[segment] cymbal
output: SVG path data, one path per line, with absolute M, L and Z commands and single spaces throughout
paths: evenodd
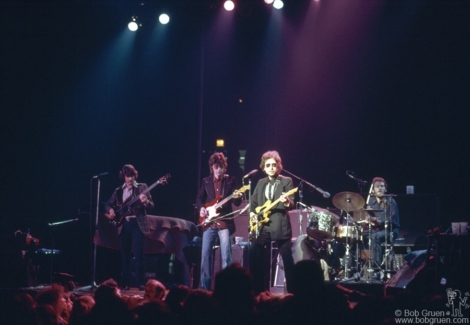
M 352 192 L 341 192 L 336 194 L 333 198 L 333 202 L 334 206 L 338 208 L 348 212 L 352 211 L 356 211 L 363 208 L 365 202 L 364 198 L 360 195 L 356 193 Z
M 365 218 L 369 213 L 378 212 L 383 212 L 383 210 L 379 209 L 373 209 L 369 208 L 367 209 L 360 209 L 356 211 L 353 212 L 353 218 L 356 222 Z
M 333 237 L 330 233 L 313 228 L 308 228 L 307 231 L 308 236 L 309 236 L 318 240 L 329 240 L 333 238 Z
M 360 209 L 367 212 L 382 212 L 385 210 L 381 209 L 365 208 L 364 209 Z

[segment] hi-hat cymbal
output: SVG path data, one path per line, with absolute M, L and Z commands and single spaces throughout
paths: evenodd
M 315 228 L 308 228 L 307 231 L 308 236 L 309 236 L 318 240 L 329 240 L 333 238 L 333 236 L 329 233 L 328 232 L 319 230 Z
M 379 209 L 374 209 L 368 208 L 366 209 L 360 209 L 356 211 L 353 212 L 353 218 L 356 222 L 364 219 L 369 213 L 378 212 L 383 212 L 383 210 Z
M 334 206 L 347 212 L 356 211 L 363 208 L 365 202 L 364 198 L 360 195 L 356 193 L 352 192 L 341 192 L 336 194 L 333 198 L 333 202 Z

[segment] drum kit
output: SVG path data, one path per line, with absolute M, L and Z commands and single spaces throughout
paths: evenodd
M 313 206 L 307 208 L 309 212 L 307 231 L 307 235 L 304 240 L 309 242 L 309 246 L 314 248 L 315 252 L 323 252 L 323 254 L 317 254 L 318 259 L 326 260 L 330 270 L 331 277 L 344 281 L 348 281 L 352 280 L 359 281 L 362 274 L 367 282 L 372 282 L 372 274 L 381 267 L 372 259 L 372 255 L 370 249 L 370 232 L 369 235 L 369 250 L 365 250 L 362 234 L 366 231 L 371 231 L 371 224 L 368 217 L 370 213 L 378 212 L 383 210 L 368 209 L 364 208 L 365 202 L 364 198 L 359 194 L 352 192 L 343 192 L 336 194 L 333 198 L 333 205 L 338 209 L 325 209 Z M 356 248 L 356 257 L 354 262 L 351 258 L 351 250 L 354 245 Z M 343 256 L 343 264 L 338 260 Z M 352 278 L 347 276 L 352 274 Z

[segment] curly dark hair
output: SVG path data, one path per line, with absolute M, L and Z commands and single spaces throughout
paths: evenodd
M 226 169 L 228 165 L 227 161 L 223 153 L 219 152 L 216 152 L 210 156 L 208 163 L 211 174 L 212 174 L 212 166 L 217 164 L 218 165 L 223 168 Z
M 283 169 L 282 160 L 278 152 L 276 151 L 268 151 L 264 153 L 261 158 L 260 168 L 263 170 L 264 170 L 265 164 L 266 161 L 272 158 L 272 159 L 276 160 L 277 166 L 277 171 L 279 175 L 281 173 Z
M 127 164 L 125 165 L 124 165 L 119 173 L 119 175 L 120 179 L 124 180 L 125 176 L 131 177 L 134 175 L 136 180 L 138 177 L 138 172 L 134 167 L 133 165 Z

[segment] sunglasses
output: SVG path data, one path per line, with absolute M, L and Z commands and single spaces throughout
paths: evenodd
M 273 164 L 268 163 L 266 165 L 265 163 L 265 168 L 268 168 L 272 166 L 273 168 L 277 167 L 277 163 L 271 163 Z

